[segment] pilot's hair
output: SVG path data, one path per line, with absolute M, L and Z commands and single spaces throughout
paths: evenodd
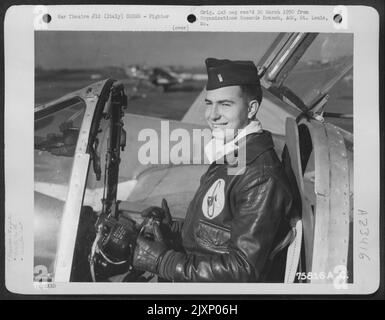
M 260 106 L 262 99 L 262 92 L 260 84 L 259 83 L 257 84 L 246 84 L 240 85 L 240 87 L 245 98 L 246 98 L 247 102 L 254 100 L 258 100 L 257 101 Z

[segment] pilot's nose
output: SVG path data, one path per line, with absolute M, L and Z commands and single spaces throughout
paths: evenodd
M 210 112 L 209 116 L 210 120 L 214 121 L 219 119 L 221 116 L 218 109 L 218 106 L 214 105 L 213 105 L 210 111 Z

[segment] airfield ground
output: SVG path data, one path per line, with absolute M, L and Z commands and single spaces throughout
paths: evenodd
M 166 119 L 177 120 L 181 120 L 203 87 L 205 83 L 201 81 L 188 81 L 177 85 L 164 92 L 159 88 L 140 84 L 138 94 L 132 90 L 132 83 L 128 81 L 124 81 L 127 93 L 133 96 L 126 111 L 130 113 L 144 115 Z M 37 80 L 35 84 L 35 106 L 58 98 L 66 94 L 84 87 L 99 80 L 91 80 L 89 74 L 82 77 L 77 76 L 72 78 L 67 75 L 64 79 L 58 75 L 52 78 Z M 327 106 L 326 111 L 333 112 L 348 113 L 352 114 L 352 92 L 351 87 L 341 80 L 331 92 L 331 98 Z M 353 119 L 327 119 L 331 122 L 353 133 Z M 138 97 L 143 94 L 144 98 Z

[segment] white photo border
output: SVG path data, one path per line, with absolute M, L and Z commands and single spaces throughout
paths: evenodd
M 337 29 L 331 18 L 326 21 L 272 23 L 268 25 L 253 21 L 241 21 L 235 25 L 225 21 L 213 21 L 209 28 L 195 24 L 188 25 L 185 18 L 190 14 L 199 15 L 200 10 L 218 10 L 217 6 L 134 6 L 78 5 L 74 6 L 11 6 L 6 13 L 4 25 L 5 73 L 5 109 L 4 113 L 5 143 L 5 257 L 6 287 L 10 292 L 28 294 L 209 294 L 370 294 L 378 290 L 380 279 L 380 212 L 379 204 L 380 200 L 379 95 L 379 15 L 374 8 L 362 6 L 261 6 L 239 6 L 245 9 L 251 8 L 266 9 L 280 8 L 310 10 L 316 15 L 331 17 L 339 10 L 346 15 L 347 25 Z M 56 283 L 54 288 L 38 288 L 34 286 L 32 273 L 33 259 L 33 231 L 32 224 L 34 199 L 33 194 L 34 173 L 33 145 L 34 73 L 34 30 L 83 30 L 156 31 L 181 31 L 184 26 L 188 26 L 186 32 L 228 31 L 235 32 L 250 32 L 251 28 L 264 32 L 345 32 L 354 34 L 354 87 L 353 92 L 354 138 L 354 284 L 348 284 L 347 289 L 337 290 L 331 285 L 299 284 L 277 284 L 249 283 L 245 284 L 197 283 Z M 129 24 L 106 19 L 101 22 L 56 19 L 58 14 L 95 12 L 99 13 L 121 11 L 170 15 L 170 19 L 160 20 L 137 19 Z M 358 222 L 358 209 L 367 212 L 370 233 L 368 251 L 372 261 L 360 259 L 359 237 L 361 230 Z M 47 11 L 53 18 L 49 25 L 42 23 L 41 16 Z M 234 6 L 220 6 L 224 9 Z

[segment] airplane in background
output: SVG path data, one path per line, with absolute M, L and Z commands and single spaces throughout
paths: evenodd
M 183 83 L 185 79 L 180 75 L 174 72 L 167 68 L 157 67 L 151 67 L 136 65 L 132 65 L 125 68 L 126 75 L 129 79 L 133 79 L 137 81 L 137 87 L 144 84 L 154 86 L 160 88 L 163 92 L 167 92 L 170 87 Z
M 173 164 L 144 165 L 139 162 L 138 155 L 141 144 L 138 140 L 140 129 L 151 128 L 161 135 L 161 119 L 122 112 L 129 104 L 123 86 L 108 78 L 35 108 L 35 203 L 34 207 L 35 243 L 35 281 L 67 282 L 72 281 L 119 281 L 112 274 L 125 273 L 125 281 L 135 281 L 138 276 L 127 261 L 121 260 L 119 248 L 114 256 L 105 254 L 110 248 L 96 252 L 109 239 L 113 238 L 113 230 L 123 230 L 125 254 L 130 252 L 129 242 L 135 232 L 132 225 L 141 223 L 140 212 L 151 205 L 159 206 L 162 198 L 166 198 L 175 219 L 183 219 L 189 203 L 198 187 L 200 177 L 208 169 L 206 164 Z M 332 89 L 340 80 L 344 81 L 353 67 L 352 51 L 333 51 L 346 40 L 337 34 L 297 33 L 283 33 L 278 36 L 257 64 L 263 88 L 263 99 L 258 116 L 264 128 L 272 132 L 276 150 L 279 156 L 287 155 L 301 195 L 302 213 L 295 225 L 295 239 L 288 251 L 285 283 L 297 282 L 296 271 L 319 274 L 331 270 L 337 265 L 343 266 L 352 278 L 353 157 L 353 134 L 329 122 L 335 117 L 344 117 L 340 113 L 327 111 Z M 181 78 L 161 68 L 146 69 L 134 66 L 125 70 L 130 77 L 148 82 L 165 89 L 182 82 Z M 182 128 L 188 131 L 207 128 L 204 115 L 204 88 L 181 121 L 169 121 L 170 129 Z M 330 44 L 327 63 L 307 63 L 307 53 L 321 44 L 324 53 L 328 48 L 325 44 Z M 299 281 L 326 284 L 334 280 L 324 277 L 315 279 L 302 279 Z M 105 226 L 106 234 L 100 233 L 94 225 Z M 205 146 L 193 145 L 198 149 Z

